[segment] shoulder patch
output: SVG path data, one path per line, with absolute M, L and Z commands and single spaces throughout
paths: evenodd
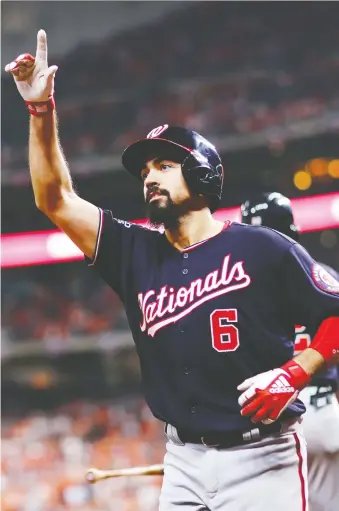
M 326 292 L 331 293 L 339 294 L 339 282 L 324 268 L 318 264 L 314 264 L 312 268 L 312 276 L 313 280 L 317 287 Z

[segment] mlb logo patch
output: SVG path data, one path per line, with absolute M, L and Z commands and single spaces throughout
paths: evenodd
M 326 270 L 320 264 L 315 264 L 312 269 L 312 277 L 315 283 L 321 290 L 326 292 L 331 293 L 339 294 L 339 282 Z

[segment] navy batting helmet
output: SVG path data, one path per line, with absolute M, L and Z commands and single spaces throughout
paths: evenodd
M 265 193 L 256 199 L 248 200 L 243 203 L 241 207 L 242 223 L 253 225 L 260 225 L 269 227 L 289 236 L 298 242 L 299 236 L 299 232 L 297 227 L 295 224 L 290 200 L 282 194 L 275 192 L 270 193 Z
M 221 197 L 224 173 L 220 157 L 215 148 L 211 143 L 199 134 L 193 131 L 180 127 L 169 127 L 167 124 L 154 129 L 143 139 L 137 141 L 125 149 L 122 156 L 122 162 L 125 168 L 137 178 L 141 179 L 140 172 L 148 159 L 159 157 L 169 158 L 177 160 L 181 163 L 183 175 L 189 187 L 194 192 L 206 196 L 212 212 L 216 210 L 219 204 Z

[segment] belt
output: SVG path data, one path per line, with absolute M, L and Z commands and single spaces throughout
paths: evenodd
M 275 433 L 281 432 L 282 428 L 282 423 L 278 421 L 268 425 L 259 425 L 255 428 L 243 431 L 239 430 L 220 433 L 210 433 L 201 435 L 193 432 L 180 429 L 177 429 L 177 433 L 179 438 L 182 443 L 187 443 L 200 444 L 209 447 L 230 448 L 235 446 L 258 441 L 265 437 Z

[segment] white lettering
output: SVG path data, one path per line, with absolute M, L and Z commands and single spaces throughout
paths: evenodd
M 156 293 L 154 290 L 151 290 L 147 292 L 144 298 L 143 299 L 143 294 L 141 293 L 138 294 L 138 298 L 139 306 L 141 310 L 143 317 L 143 321 L 141 325 L 140 324 L 141 331 L 145 331 L 146 329 L 146 325 L 145 310 L 147 303 L 148 298 Z
M 189 295 L 187 289 L 184 287 L 180 287 L 177 293 L 176 302 L 176 307 L 183 307 L 186 305 L 187 301 Z
M 224 259 L 221 275 L 221 277 L 219 285 L 228 285 L 228 284 L 230 280 L 228 277 L 228 268 L 230 256 L 231 255 L 227 255 Z
M 167 325 L 177 321 L 205 302 L 232 291 L 246 287 L 251 283 L 251 279 L 246 273 L 243 267 L 243 262 L 239 261 L 229 268 L 230 260 L 230 254 L 224 258 L 222 267 L 207 274 L 204 279 L 199 278 L 191 282 L 188 288 L 182 286 L 178 289 L 170 288 L 166 285 L 162 286 L 158 294 L 153 290 L 148 291 L 144 296 L 143 292 L 138 294 L 138 302 L 142 314 L 143 320 L 140 327 L 143 332 L 148 328 L 148 334 L 154 336 L 157 331 Z M 155 321 L 162 318 L 168 314 L 172 316 L 157 322 Z M 180 312 L 176 313 L 178 309 L 185 309 Z
M 190 302 L 194 301 L 196 295 L 197 296 L 201 296 L 202 292 L 202 279 L 198 279 L 192 282 L 189 290 L 190 298 Z
M 218 277 L 218 270 L 217 270 L 213 272 L 209 274 L 208 274 L 205 280 L 204 291 L 207 292 L 217 289 L 218 285 L 217 281 Z
M 167 286 L 163 286 L 161 289 L 159 294 L 157 298 L 158 306 L 158 311 L 157 313 L 158 317 L 162 317 L 166 313 L 166 309 L 163 309 L 163 306 L 164 300 L 168 295 L 167 290 Z
M 157 314 L 156 309 L 157 304 L 156 302 L 152 302 L 152 303 L 147 305 L 145 313 L 146 321 L 148 324 L 153 322 Z

